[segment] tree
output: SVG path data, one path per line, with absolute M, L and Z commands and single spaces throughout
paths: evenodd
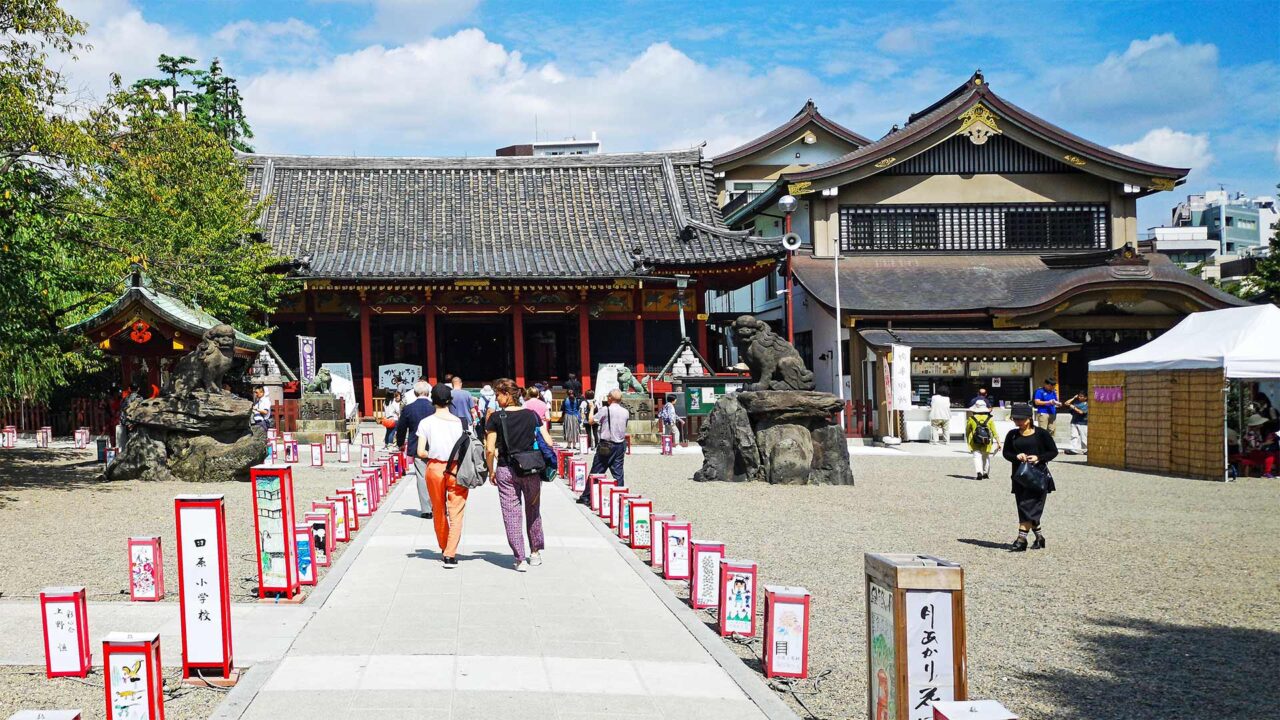
M 252 152 L 253 148 L 244 141 L 254 137 L 242 107 L 242 100 L 236 79 L 224 73 L 220 60 L 216 58 L 211 62 L 208 70 L 193 69 L 196 59 L 185 56 L 174 57 L 161 53 L 156 66 L 167 77 L 142 79 L 134 83 L 133 89 L 161 98 L 168 94 L 168 110 L 180 113 L 221 137 L 233 147 L 243 152 Z M 191 88 L 184 87 L 183 80 L 189 81 Z

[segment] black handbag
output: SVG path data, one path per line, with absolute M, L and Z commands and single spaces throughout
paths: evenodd
M 502 438 L 508 465 L 519 475 L 525 476 L 530 475 L 541 475 L 547 466 L 541 450 L 535 449 L 516 452 L 511 452 L 509 443 L 508 430 L 505 421 L 506 412 L 504 408 L 497 413 L 502 427 Z
M 1040 464 L 1034 464 L 1024 461 L 1019 466 L 1015 474 L 1015 478 L 1019 485 L 1028 490 L 1043 494 L 1047 492 L 1052 476 L 1046 465 Z

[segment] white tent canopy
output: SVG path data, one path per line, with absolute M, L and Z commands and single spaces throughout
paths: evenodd
M 1193 313 L 1163 335 L 1140 347 L 1113 357 L 1089 362 L 1089 371 L 1144 371 L 1222 368 L 1227 378 L 1236 379 L 1280 378 L 1280 308 L 1269 304 Z

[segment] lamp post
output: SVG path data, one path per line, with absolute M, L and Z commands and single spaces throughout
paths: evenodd
M 792 296 L 793 282 L 793 263 L 794 251 L 788 248 L 785 284 L 785 311 L 788 342 L 794 345 L 793 300 Z M 788 193 L 778 200 L 778 207 L 784 214 L 784 234 L 790 234 L 792 214 L 798 206 L 798 200 Z
M 834 343 L 835 349 L 834 358 L 836 393 L 841 403 L 840 420 L 841 427 L 847 430 L 845 407 L 845 397 L 843 391 L 843 377 L 841 308 L 839 267 L 838 263 L 840 256 L 839 238 L 837 239 L 833 253 L 833 267 L 835 294 L 835 328 Z

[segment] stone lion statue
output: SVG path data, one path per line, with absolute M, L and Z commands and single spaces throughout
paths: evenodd
M 330 370 L 322 366 L 311 381 L 305 384 L 305 391 L 311 393 L 329 393 L 331 388 L 332 378 Z
M 212 393 L 223 394 L 223 378 L 232 366 L 235 340 L 235 331 L 230 325 L 218 324 L 205 331 L 201 341 L 194 350 L 181 358 L 177 363 L 173 372 L 173 395 L 178 396 L 185 396 L 202 389 Z
M 795 347 L 772 331 L 766 323 L 750 315 L 741 315 L 732 324 L 734 342 L 738 349 L 740 359 L 749 367 L 753 383 L 745 390 L 814 390 L 814 375 L 805 365 Z
M 619 390 L 624 393 L 645 393 L 646 391 L 644 387 L 634 376 L 629 368 L 622 366 L 617 371 L 617 379 Z

